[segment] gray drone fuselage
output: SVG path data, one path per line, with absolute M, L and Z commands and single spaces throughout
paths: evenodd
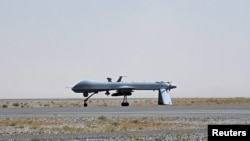
M 106 91 L 105 95 L 109 95 L 111 93 L 108 91 L 117 91 L 114 93 L 110 95 L 113 96 L 124 96 L 125 100 L 128 96 L 132 95 L 133 90 L 157 90 L 159 91 L 158 100 L 158 104 L 161 105 L 172 105 L 172 102 L 169 94 L 166 90 L 170 91 L 172 89 L 176 88 L 176 86 L 170 83 L 160 82 L 129 82 L 131 83 L 125 82 L 121 82 L 121 79 L 119 79 L 115 82 L 111 82 L 111 78 L 108 78 L 108 82 L 103 81 L 91 80 L 85 80 L 80 82 L 75 85 L 72 89 L 75 93 L 83 93 L 83 97 L 89 97 L 85 99 L 85 106 L 87 105 L 86 103 L 89 98 L 93 95 L 99 92 Z M 88 93 L 93 93 L 92 95 L 88 96 Z
M 92 92 L 97 92 L 111 90 L 128 90 L 126 91 L 133 90 L 152 90 L 169 89 L 169 88 L 172 89 L 176 87 L 177 86 L 171 85 L 167 85 L 166 83 L 162 82 L 129 82 L 131 83 L 125 82 L 108 82 L 92 80 L 86 80 L 80 82 L 73 87 L 72 90 L 77 93 Z

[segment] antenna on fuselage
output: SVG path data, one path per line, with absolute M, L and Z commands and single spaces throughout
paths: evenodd
M 121 81 L 123 77 L 128 77 L 126 76 L 119 76 L 118 80 L 117 81 L 117 82 L 121 82 Z
M 112 78 L 109 77 L 107 78 L 108 82 L 112 82 Z

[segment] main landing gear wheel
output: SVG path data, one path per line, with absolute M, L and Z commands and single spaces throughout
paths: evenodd
M 124 103 L 123 101 L 121 104 L 121 106 L 129 106 L 129 103 L 127 102 Z
M 129 106 L 129 103 L 127 101 L 127 95 L 124 95 L 123 102 L 121 104 L 122 108 L 124 106 Z

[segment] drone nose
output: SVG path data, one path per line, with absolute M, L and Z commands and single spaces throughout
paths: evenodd
M 74 86 L 74 88 L 73 86 L 71 90 L 75 92 L 78 92 L 79 91 L 77 85 Z

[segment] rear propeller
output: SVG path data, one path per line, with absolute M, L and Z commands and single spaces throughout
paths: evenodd
M 170 93 L 170 90 L 176 88 L 176 86 L 172 84 L 172 80 L 171 82 L 166 82 L 168 85 L 168 89 L 167 89 Z
M 171 87 L 172 82 L 166 82 L 168 85 L 168 89 L 167 89 L 170 93 Z

